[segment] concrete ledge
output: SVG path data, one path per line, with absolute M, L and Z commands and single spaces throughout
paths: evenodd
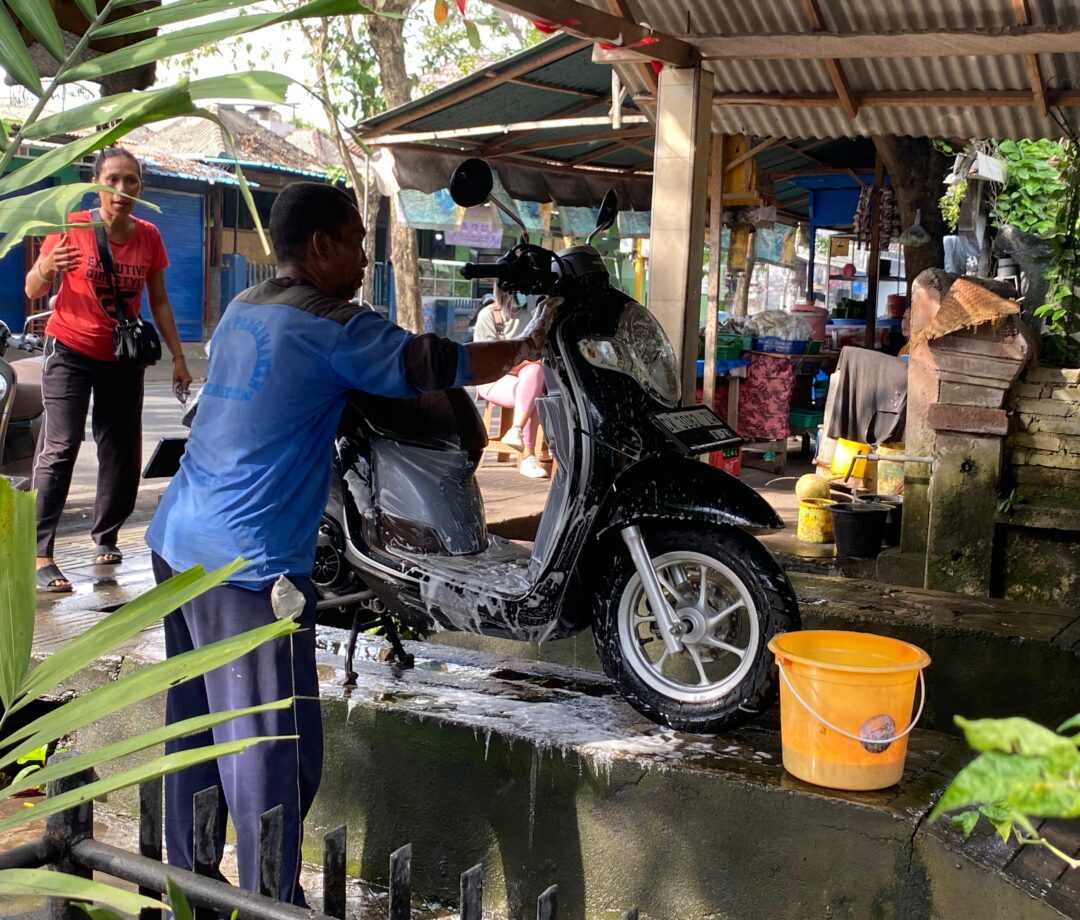
M 379 644 L 367 643 L 356 688 L 341 688 L 337 631 L 327 631 L 320 659 L 327 755 L 323 784 L 309 820 L 309 858 L 315 861 L 321 832 L 347 822 L 351 869 L 370 881 L 385 880 L 389 852 L 406 841 L 414 844 L 414 891 L 454 901 L 460 871 L 480 861 L 486 866 L 485 904 L 502 917 L 532 918 L 538 893 L 553 881 L 560 887 L 560 905 L 567 916 L 608 920 L 637 903 L 644 918 L 779 920 L 818 917 L 960 917 L 939 905 L 964 905 L 970 917 L 1060 918 L 1062 914 L 1033 898 L 1015 879 L 975 860 L 947 837 L 928 839 L 924 819 L 933 800 L 968 755 L 958 740 L 928 732 L 915 732 L 902 785 L 875 793 L 845 793 L 808 786 L 783 772 L 775 712 L 745 728 L 714 738 L 676 734 L 644 722 L 611 693 L 606 681 L 591 672 L 411 642 L 418 668 L 401 674 L 374 660 Z M 159 721 L 161 707 L 146 703 L 120 722 L 84 733 L 77 743 L 100 743 Z M 137 649 L 117 667 L 106 663 L 80 675 L 73 689 L 85 690 L 146 661 Z

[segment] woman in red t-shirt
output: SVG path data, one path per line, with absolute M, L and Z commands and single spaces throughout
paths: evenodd
M 45 412 L 34 468 L 33 485 L 37 490 L 37 586 L 42 591 L 71 591 L 71 585 L 52 561 L 54 537 L 67 495 L 93 394 L 92 430 L 97 444 L 98 474 L 91 537 L 96 546 L 94 560 L 97 565 L 119 564 L 123 557 L 116 544 L 119 530 L 135 507 L 141 462 L 141 420 L 144 370 L 117 363 L 113 350 L 114 315 L 102 302 L 113 303 L 113 290 L 100 261 L 95 228 L 87 227 L 48 237 L 25 281 L 25 292 L 32 300 L 47 294 L 58 274 L 61 279 L 54 312 L 47 324 L 42 389 Z M 134 204 L 130 197 L 100 192 L 100 211 L 113 261 L 113 275 L 124 313 L 131 318 L 138 316 L 144 287 L 156 327 L 172 356 L 173 387 L 189 388 L 192 378 L 186 366 L 164 280 L 168 259 L 157 227 L 132 215 Z M 99 153 L 93 168 L 93 181 L 137 198 L 143 187 L 140 163 L 129 151 L 109 146 Z M 72 223 L 91 223 L 90 211 L 72 213 Z

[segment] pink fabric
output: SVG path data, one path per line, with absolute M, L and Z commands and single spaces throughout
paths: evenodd
M 532 449 L 535 445 L 537 422 L 535 403 L 536 398 L 545 392 L 545 383 L 541 364 L 537 362 L 530 362 L 520 369 L 517 374 L 508 374 L 493 383 L 478 387 L 479 396 L 487 401 L 506 409 L 513 409 L 516 416 L 525 415 L 525 422 L 522 428 L 522 440 L 527 448 Z

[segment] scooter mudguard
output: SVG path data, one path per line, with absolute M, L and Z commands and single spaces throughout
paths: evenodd
M 628 468 L 617 479 L 597 519 L 602 522 L 598 535 L 644 520 L 655 519 L 698 521 L 761 529 L 780 529 L 785 526 L 781 518 L 762 496 L 735 476 L 701 462 L 670 454 L 646 458 Z

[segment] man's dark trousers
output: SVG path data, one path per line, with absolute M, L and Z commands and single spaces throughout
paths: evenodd
M 315 593 L 309 579 L 297 576 L 290 578 L 308 601 L 299 620 L 302 632 L 266 643 L 234 662 L 168 690 L 166 721 L 170 724 L 212 712 L 248 707 L 293 696 L 299 697 L 293 707 L 238 718 L 196 735 L 167 744 L 167 752 L 250 737 L 298 735 L 298 740 L 268 742 L 255 745 L 242 754 L 225 757 L 172 774 L 165 779 L 165 832 L 169 863 L 180 868 L 192 868 L 193 795 L 206 788 L 217 786 L 236 829 L 240 886 L 258 891 L 259 873 L 258 839 L 260 814 L 280 804 L 284 809 L 282 880 L 280 899 L 306 907 L 299 880 L 303 822 L 319 785 L 322 768 L 322 728 L 315 663 Z M 168 616 L 164 622 L 167 656 L 171 657 L 274 621 L 269 589 L 255 591 L 224 584 L 207 592 Z M 175 573 L 157 554 L 152 555 L 155 577 L 160 584 Z M 220 808 L 218 854 L 224 845 L 224 808 Z

